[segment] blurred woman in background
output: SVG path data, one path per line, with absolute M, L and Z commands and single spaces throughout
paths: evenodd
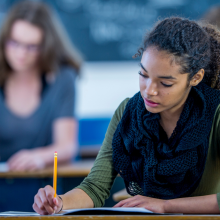
M 40 169 L 52 163 L 54 151 L 58 151 L 59 157 L 59 162 L 69 161 L 76 152 L 76 136 L 77 126 L 74 116 L 74 85 L 75 79 L 80 70 L 81 61 L 80 57 L 71 46 L 67 37 L 61 34 L 62 29 L 57 23 L 48 8 L 42 2 L 26 1 L 22 1 L 14 6 L 7 16 L 2 26 L 0 36 L 0 140 L 0 162 L 7 162 L 10 170 L 31 170 Z

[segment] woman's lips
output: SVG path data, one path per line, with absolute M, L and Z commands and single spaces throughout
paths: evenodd
M 146 99 L 145 97 L 144 100 L 145 104 L 151 107 L 155 107 L 159 105 L 159 103 L 156 103 Z

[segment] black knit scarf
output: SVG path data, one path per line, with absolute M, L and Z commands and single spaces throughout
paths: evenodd
M 202 83 L 197 86 L 192 88 L 187 99 L 179 119 L 177 125 L 169 139 L 163 135 L 165 132 L 160 125 L 159 121 L 160 117 L 159 113 L 152 113 L 147 111 L 142 98 L 140 92 L 135 95 L 128 101 L 121 120 L 115 132 L 112 143 L 114 168 L 123 177 L 128 193 L 132 194 L 129 190 L 129 183 L 137 183 L 145 196 L 165 199 L 169 199 L 188 196 L 196 189 L 201 179 L 204 170 L 209 144 L 209 138 L 215 111 L 220 101 L 220 91 L 213 89 Z

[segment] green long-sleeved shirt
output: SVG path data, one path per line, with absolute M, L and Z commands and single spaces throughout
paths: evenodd
M 95 161 L 94 165 L 90 173 L 78 187 L 88 194 L 93 201 L 95 207 L 99 207 L 104 205 L 104 201 L 109 197 L 110 191 L 117 173 L 114 169 L 113 165 L 112 152 L 112 140 L 113 136 L 118 124 L 122 117 L 124 110 L 129 98 L 127 98 L 121 103 L 115 112 L 108 127 L 102 146 Z M 193 192 L 191 196 L 199 196 L 213 194 L 217 194 L 217 198 L 219 207 L 220 210 L 220 139 L 219 135 L 220 127 L 220 105 L 219 105 L 214 116 L 213 123 L 210 135 L 209 148 L 204 172 L 201 180 L 199 185 L 195 191 Z

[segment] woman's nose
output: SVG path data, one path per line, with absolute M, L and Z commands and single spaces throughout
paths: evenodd
M 150 80 L 147 80 L 145 87 L 145 93 L 149 96 L 153 95 L 157 95 L 158 93 L 156 86 L 157 85 Z
M 16 50 L 18 56 L 22 57 L 27 56 L 27 52 L 28 53 L 26 48 L 22 46 L 21 46 L 17 48 L 17 52 Z

